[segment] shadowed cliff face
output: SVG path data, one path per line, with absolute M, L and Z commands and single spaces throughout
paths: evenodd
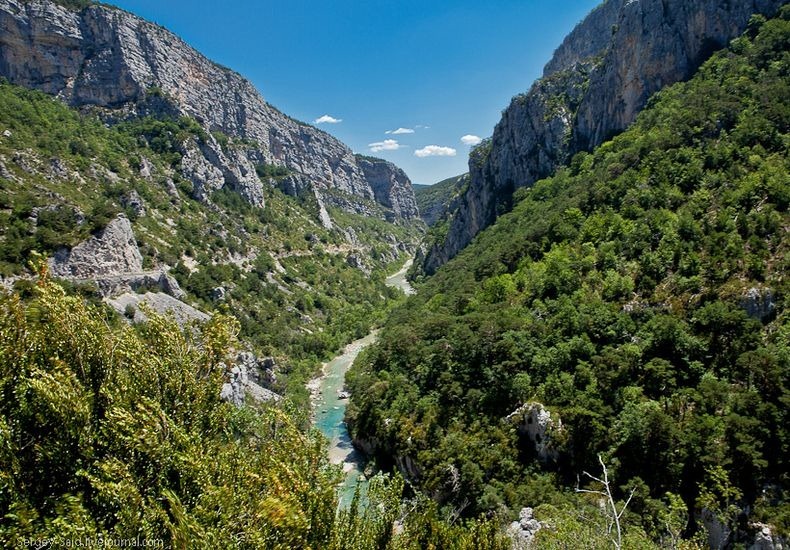
M 623 130 L 632 123 L 651 95 L 668 85 L 690 78 L 704 60 L 744 31 L 752 13 L 772 15 L 785 0 L 609 0 L 598 7 L 568 35 L 544 70 L 544 77 L 535 83 L 528 93 L 514 97 L 495 128 L 491 140 L 480 145 L 470 156 L 471 182 L 467 191 L 457 202 L 446 237 L 440 242 L 429 243 L 419 260 L 425 272 L 431 274 L 466 246 L 478 232 L 493 223 L 497 216 L 510 208 L 513 191 L 548 176 L 577 152 L 590 150 Z
M 410 180 L 402 170 L 390 162 L 380 159 L 365 156 L 357 155 L 356 160 L 366 179 L 372 187 L 376 201 L 390 209 L 395 217 L 406 219 L 412 219 L 418 217 L 419 213 L 415 196 Z
M 12 83 L 54 94 L 72 106 L 92 105 L 138 112 L 155 97 L 163 96 L 177 114 L 194 117 L 207 129 L 257 143 L 253 149 L 245 153 L 249 160 L 235 159 L 209 144 L 210 151 L 199 152 L 222 178 L 240 171 L 251 180 L 238 185 L 234 178 L 230 186 L 247 188 L 250 201 L 255 202 L 256 191 L 248 189 L 258 180 L 249 164 L 263 162 L 287 167 L 293 173 L 301 175 L 316 189 L 334 189 L 362 199 L 377 200 L 374 191 L 349 148 L 333 137 L 313 127 L 294 120 L 266 103 L 250 82 L 234 72 L 210 61 L 167 30 L 119 9 L 95 5 L 76 13 L 46 0 L 0 0 L 0 74 Z M 402 192 L 414 196 L 409 183 Z

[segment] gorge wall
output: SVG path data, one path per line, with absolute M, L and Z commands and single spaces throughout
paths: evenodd
M 431 274 L 461 250 L 500 214 L 510 209 L 513 191 L 548 176 L 578 152 L 590 150 L 625 129 L 633 121 L 652 95 L 666 86 L 689 78 L 708 57 L 743 32 L 753 14 L 772 15 L 785 0 L 743 0 L 724 2 L 717 0 L 607 0 L 587 16 L 566 38 L 545 68 L 543 77 L 534 84 L 528 93 L 514 97 L 488 140 L 471 152 L 469 163 L 471 181 L 467 190 L 454 205 L 447 234 L 439 240 L 427 243 L 418 260 L 424 272 Z
M 172 115 L 192 117 L 210 132 L 221 132 L 241 142 L 243 146 L 227 150 L 209 133 L 201 146 L 186 151 L 185 175 L 192 180 L 201 199 L 225 184 L 239 192 L 254 205 L 263 206 L 261 184 L 254 168 L 262 163 L 283 167 L 316 190 L 320 201 L 321 191 L 330 190 L 348 195 L 352 201 L 375 201 L 379 198 L 351 150 L 337 139 L 310 125 L 294 120 L 267 103 L 251 83 L 235 72 L 212 62 L 167 30 L 120 9 L 103 5 L 92 5 L 79 11 L 70 10 L 50 0 L 0 0 L 0 75 L 15 84 L 53 94 L 73 107 L 96 106 L 115 110 L 122 116 L 146 115 L 155 112 L 169 111 Z M 410 206 L 399 208 L 402 202 L 413 204 L 414 198 L 408 178 L 392 164 L 385 163 L 378 168 L 400 182 L 398 209 L 385 202 L 380 204 L 397 218 L 413 216 Z
M 394 216 L 407 219 L 412 219 L 418 217 L 419 213 L 413 188 L 409 179 L 405 172 L 393 164 L 385 160 L 356 154 L 356 161 L 362 170 L 365 178 L 370 184 L 377 202 L 390 209 Z

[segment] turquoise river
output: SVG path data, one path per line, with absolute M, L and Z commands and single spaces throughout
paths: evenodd
M 360 352 L 376 340 L 378 330 L 374 330 L 366 336 L 347 345 L 342 353 L 323 365 L 321 375 L 310 382 L 307 387 L 311 391 L 316 428 L 330 441 L 329 452 L 330 463 L 342 465 L 344 473 L 344 480 L 339 490 L 339 503 L 340 507 L 349 505 L 358 484 L 363 493 L 365 488 L 364 475 L 364 456 L 353 447 L 344 419 L 348 398 L 343 392 L 346 373 Z M 387 278 L 386 282 L 387 286 L 398 288 L 408 295 L 414 292 L 406 278 L 406 273 L 412 262 L 410 259 L 400 270 Z

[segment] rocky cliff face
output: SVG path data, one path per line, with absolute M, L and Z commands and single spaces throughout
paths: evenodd
M 396 218 L 411 219 L 418 217 L 419 213 L 416 200 L 411 182 L 405 173 L 391 162 L 381 159 L 357 155 L 356 160 L 373 191 L 375 200 L 391 210 Z
M 198 193 L 226 185 L 243 194 L 251 203 L 262 206 L 261 184 L 254 171 L 255 164 L 265 163 L 283 166 L 307 179 L 317 190 L 330 189 L 363 199 L 376 200 L 374 190 L 348 147 L 324 132 L 286 116 L 265 101 L 251 83 L 236 73 L 210 61 L 167 30 L 117 8 L 95 5 L 76 13 L 48 0 L 0 0 L 0 75 L 13 83 L 52 94 L 77 107 L 91 105 L 120 110 L 128 114 L 146 114 L 152 104 L 159 103 L 158 109 L 168 108 L 172 113 L 192 117 L 208 130 L 221 132 L 254 145 L 241 154 L 224 152 L 210 135 L 199 151 L 187 151 L 186 175 L 192 180 Z M 411 192 L 407 183 L 399 190 L 407 200 Z
M 182 298 L 184 294 L 175 279 L 164 269 L 152 270 L 143 270 L 143 257 L 138 247 L 131 223 L 125 215 L 120 215 L 108 223 L 104 229 L 70 249 L 60 248 L 49 261 L 49 268 L 52 275 L 59 278 L 82 282 L 93 281 L 102 296 L 108 297 L 143 289 L 158 288 L 174 299 Z
M 424 271 L 432 273 L 467 245 L 477 233 L 492 223 L 501 212 L 509 210 L 513 191 L 548 176 L 577 152 L 592 149 L 630 125 L 653 94 L 668 85 L 689 78 L 708 57 L 744 31 L 751 15 L 757 13 L 771 15 L 786 1 L 782 0 L 742 0 L 726 2 L 719 0 L 608 0 L 591 13 L 564 41 L 544 70 L 544 77 L 533 85 L 528 93 L 514 98 L 496 127 L 491 140 L 480 145 L 470 157 L 471 184 L 453 212 L 447 236 L 440 242 L 430 243 L 421 263 Z
M 70 249 L 60 249 L 50 261 L 50 269 L 53 275 L 57 277 L 80 279 L 86 279 L 98 277 L 109 277 L 134 273 L 141 273 L 143 269 L 143 259 L 137 245 L 130 221 L 124 216 L 119 216 L 113 220 L 101 231 L 87 240 Z

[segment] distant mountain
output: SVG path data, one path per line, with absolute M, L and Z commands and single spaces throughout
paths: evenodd
M 413 186 L 415 195 L 421 218 L 428 226 L 432 226 L 442 219 L 447 211 L 453 198 L 460 193 L 464 185 L 468 184 L 469 177 L 468 173 L 446 179 L 432 185 L 426 185 L 414 184 Z
M 528 92 L 513 99 L 494 130 L 492 139 L 473 150 L 469 159 L 470 184 L 456 207 L 448 230 L 426 245 L 426 253 L 417 260 L 428 275 L 464 248 L 478 233 L 511 208 L 513 192 L 551 174 L 559 167 L 567 163 L 576 152 L 589 150 L 627 128 L 655 92 L 672 83 L 688 79 L 709 56 L 744 31 L 752 14 L 773 15 L 785 0 L 744 0 L 723 2 L 719 0 L 607 0 L 589 14 L 565 40 L 546 67 L 543 76 Z

